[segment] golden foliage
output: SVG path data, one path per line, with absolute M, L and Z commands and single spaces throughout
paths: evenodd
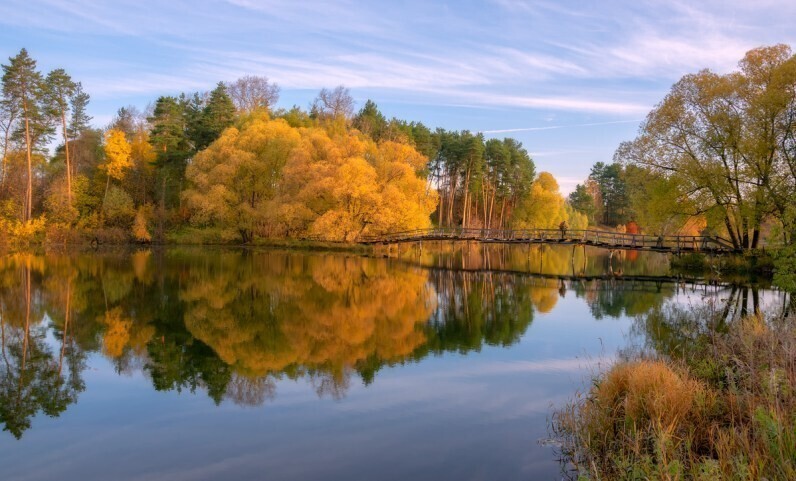
M 0 218 L 0 230 L 7 236 L 9 243 L 20 245 L 28 245 L 34 242 L 39 238 L 43 236 L 46 228 L 46 217 L 43 215 L 27 221 L 13 220 L 8 220 Z
M 273 197 L 282 168 L 299 143 L 300 137 L 297 130 L 291 127 L 283 120 L 258 119 L 250 121 L 241 130 L 231 128 L 205 150 L 196 155 L 186 172 L 187 178 L 193 186 L 182 193 L 183 199 L 190 212 L 192 224 L 199 226 L 215 225 L 225 229 L 227 238 L 234 238 L 241 231 L 259 230 L 264 223 L 266 202 Z
M 248 120 L 238 129 L 229 129 L 205 151 L 197 155 L 186 174 L 193 186 L 182 194 L 194 225 L 223 227 L 228 237 L 251 234 L 297 236 L 312 235 L 331 240 L 352 240 L 363 234 L 428 227 L 430 215 L 437 203 L 437 195 L 417 173 L 424 168 L 428 159 L 408 145 L 394 142 L 383 142 L 379 144 L 344 126 L 321 128 L 294 128 L 282 119 L 273 120 L 260 116 Z
M 130 331 L 132 324 L 132 320 L 124 316 L 122 308 L 117 306 L 106 312 L 100 322 L 105 325 L 106 329 L 102 338 L 103 348 L 103 352 L 108 356 L 114 358 L 120 357 L 123 353 L 130 340 Z
M 302 262 L 292 265 L 293 259 L 264 254 L 246 260 L 233 256 L 225 257 L 221 262 L 236 264 L 220 266 L 210 277 L 205 270 L 189 278 L 180 298 L 187 304 L 185 323 L 191 333 L 215 350 L 221 359 L 248 377 L 281 372 L 292 366 L 327 372 L 339 380 L 347 370 L 373 356 L 386 361 L 401 359 L 426 341 L 418 325 L 428 319 L 434 307 L 433 294 L 426 288 L 427 274 L 420 270 L 388 271 L 386 265 L 354 258 L 336 257 L 311 257 L 309 267 Z M 236 306 L 249 305 L 242 313 Z
M 556 229 L 562 221 L 569 219 L 565 201 L 559 191 L 559 186 L 553 175 L 547 172 L 541 172 L 531 186 L 531 192 L 522 202 L 514 214 L 514 224 L 516 228 Z
M 149 209 L 145 206 L 142 206 L 137 209 L 132 228 L 134 238 L 140 242 L 150 242 L 152 238 L 148 228 Z
M 126 170 L 132 167 L 131 154 L 132 150 L 130 144 L 127 140 L 124 132 L 116 129 L 111 129 L 106 132 L 104 149 L 106 160 L 104 167 L 109 177 L 121 181 L 124 177 Z

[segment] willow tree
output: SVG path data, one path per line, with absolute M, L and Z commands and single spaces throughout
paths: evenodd
M 245 242 L 252 241 L 255 232 L 261 232 L 266 221 L 266 202 L 273 199 L 282 169 L 300 140 L 298 129 L 293 129 L 283 120 L 270 121 L 255 117 L 240 128 L 228 128 L 220 138 L 194 157 L 186 172 L 190 186 L 182 194 L 182 198 L 191 213 L 191 224 L 200 227 L 214 226 L 221 229 L 223 236 L 229 239 L 239 236 Z
M 675 179 L 669 185 L 678 187 L 674 208 L 691 205 L 690 215 L 706 215 L 709 219 L 716 219 L 736 248 L 749 249 L 759 247 L 762 222 L 773 215 L 785 228 L 787 242 L 792 242 L 796 226 L 788 214 L 793 208 L 793 193 L 796 188 L 796 165 L 794 151 L 794 121 L 796 114 L 796 62 L 788 46 L 777 45 L 752 50 L 740 61 L 740 71 L 722 75 L 707 70 L 687 75 L 674 85 L 668 95 L 648 116 L 635 140 L 621 145 L 615 156 L 616 160 L 648 169 L 651 174 L 666 179 Z

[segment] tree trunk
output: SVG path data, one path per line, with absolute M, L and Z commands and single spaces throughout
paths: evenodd
M 483 227 L 487 228 L 489 227 L 488 223 L 487 214 L 487 207 L 488 199 L 486 185 L 485 181 L 482 185 L 483 212 Z
M 65 111 L 62 110 L 61 114 L 62 124 L 62 128 L 64 141 L 65 151 L 65 156 L 67 179 L 67 199 L 70 210 L 73 206 L 72 199 L 71 171 L 70 155 L 69 148 L 69 141 L 67 131 L 66 121 L 65 116 Z
M 448 222 L 448 226 L 453 226 L 453 216 L 455 200 L 456 177 L 451 175 L 450 177 L 449 184 Z
M 467 219 L 469 199 L 469 188 L 471 171 L 469 167 L 468 167 L 465 178 L 463 202 L 464 202 L 463 208 L 462 227 L 465 228 L 467 227 Z
M 25 128 L 26 150 L 28 175 L 27 180 L 26 211 L 24 219 L 26 222 L 32 218 L 32 151 L 30 131 L 28 112 L 26 99 L 23 103 L 23 110 L 25 117 Z
M 489 208 L 489 225 L 491 228 L 494 215 L 494 203 L 496 195 L 496 188 L 492 190 Z
M 506 202 L 505 197 L 502 201 L 501 211 L 500 216 L 500 228 L 503 229 L 505 228 L 504 223 L 504 217 Z
M 444 226 L 443 218 L 445 195 L 442 188 L 441 181 L 441 177 L 438 177 L 440 183 L 438 186 L 439 199 L 438 210 L 438 217 L 437 219 L 439 228 Z
M 4 137 L 2 163 L 0 175 L 0 192 L 2 192 L 4 186 L 7 173 L 7 161 L 9 141 L 10 134 L 12 122 L 12 120 L 9 120 L 8 128 L 5 130 Z
M 728 215 L 725 214 L 724 222 L 734 248 L 738 249 L 741 247 L 738 239 L 733 228 L 731 221 Z
M 102 208 L 103 212 L 104 210 L 107 199 L 108 189 L 109 189 L 110 175 L 106 175 L 106 184 L 103 201 Z

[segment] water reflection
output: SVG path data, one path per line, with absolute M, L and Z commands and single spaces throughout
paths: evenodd
M 668 254 L 645 251 L 614 251 L 586 246 L 573 246 L 538 244 L 495 244 L 460 241 L 430 241 L 432 242 L 405 244 L 386 247 L 376 246 L 375 255 L 400 259 L 415 264 L 458 270 L 518 272 L 549 276 L 584 277 L 665 277 L 671 274 Z
M 700 345 L 709 342 L 709 336 L 727 331 L 728 326 L 751 315 L 755 315 L 770 319 L 780 319 L 793 315 L 796 310 L 796 298 L 788 293 L 780 291 L 765 290 L 756 285 L 731 285 L 722 286 L 702 286 L 691 290 L 701 298 L 699 303 L 665 300 L 648 309 L 635 315 L 631 336 L 639 342 L 635 345 L 631 344 L 622 355 L 630 357 L 641 351 L 648 351 L 672 357 L 686 356 Z
M 51 293 L 40 288 L 43 281 L 43 266 L 40 259 L 29 256 L 19 256 L 9 259 L 8 263 L 20 267 L 0 270 L 0 308 L 0 352 L 2 359 L 0 366 L 0 419 L 5 429 L 18 439 L 30 426 L 32 417 L 39 412 L 55 418 L 77 400 L 77 396 L 85 387 L 80 375 L 85 367 L 85 354 L 75 341 L 69 325 L 72 293 L 72 278 L 65 272 L 65 292 L 49 297 Z M 60 340 L 60 348 L 56 350 L 46 341 L 47 330 L 42 321 L 44 317 L 44 306 L 49 302 L 60 305 L 58 321 L 54 322 L 52 334 Z
M 477 256 L 462 250 L 445 254 L 418 253 L 429 258 L 425 267 L 398 260 L 269 251 L 239 251 L 159 250 L 97 255 L 20 255 L 0 257 L 0 317 L 2 356 L 0 367 L 0 424 L 19 439 L 38 413 L 56 417 L 78 400 L 85 387 L 82 377 L 89 355 L 100 355 L 112 362 L 118 374 L 144 373 L 156 390 L 205 393 L 217 405 L 227 400 L 240 405 L 259 405 L 276 398 L 280 379 L 308 381 L 320 397 L 344 398 L 354 377 L 369 385 L 383 367 L 422 360 L 431 354 L 480 352 L 485 346 L 511 346 L 519 341 L 537 316 L 551 312 L 568 291 L 587 304 L 594 318 L 635 316 L 658 309 L 680 289 L 675 283 L 609 279 L 556 279 L 553 273 L 580 263 L 589 272 L 605 268 L 604 260 L 583 259 L 552 249 L 501 249 L 487 248 Z M 496 268 L 537 261 L 541 259 L 540 275 L 503 272 Z M 621 258 L 608 261 L 626 272 L 649 272 L 657 269 L 657 259 L 643 268 Z

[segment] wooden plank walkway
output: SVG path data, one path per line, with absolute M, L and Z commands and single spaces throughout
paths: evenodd
M 430 228 L 370 236 L 362 236 L 358 242 L 366 245 L 406 243 L 429 241 L 474 241 L 484 243 L 519 244 L 543 244 L 584 245 L 608 249 L 637 250 L 676 253 L 700 252 L 711 253 L 732 253 L 738 251 L 730 242 L 723 238 L 712 236 L 660 236 L 614 232 L 609 231 L 568 229 L 564 232 L 558 229 L 525 229 L 519 230 L 456 228 Z

